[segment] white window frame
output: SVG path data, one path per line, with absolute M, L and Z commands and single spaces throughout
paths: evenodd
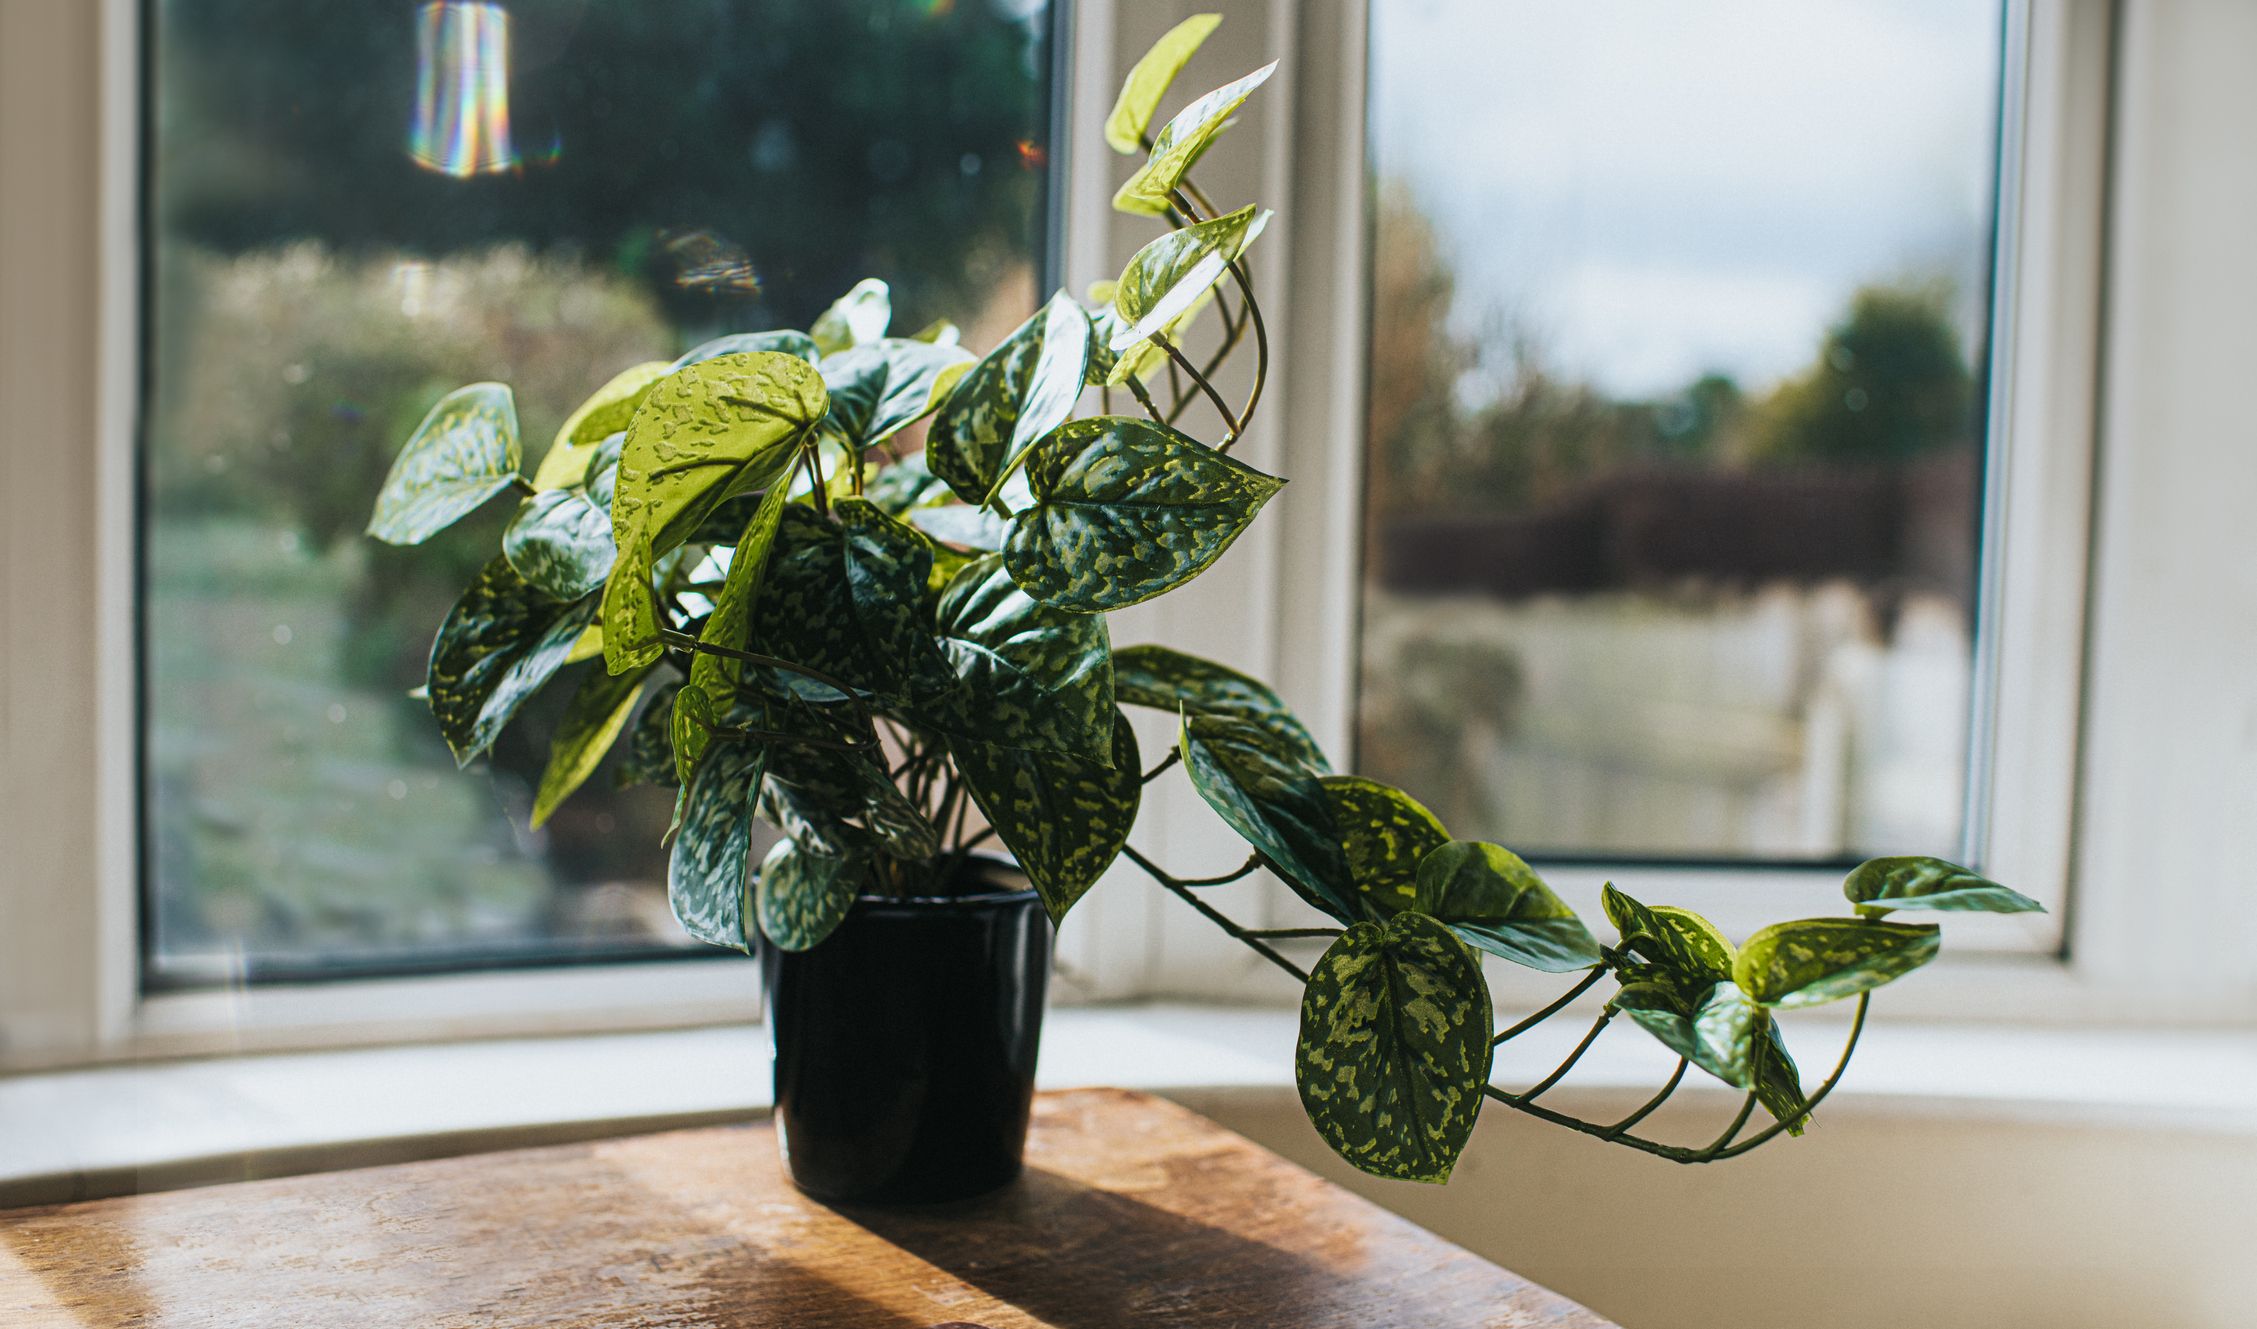
M 2123 440 L 2153 434 L 2161 403 L 2205 390 L 2150 341 L 2198 318 L 2228 361 L 2257 347 L 2160 257 L 2188 245 L 2233 276 L 2257 265 L 2177 205 L 2196 189 L 2189 134 L 2219 156 L 2239 151 L 2240 104 L 2174 102 L 2184 17 L 2134 1 L 2023 0 L 2014 24 L 2024 129 L 2010 157 L 1991 483 L 1995 485 L 1981 669 L 1994 701 L 1979 725 L 1988 796 L 1976 810 L 1984 865 L 2055 907 L 2041 922 L 1953 919 L 1945 962 L 1889 994 L 1888 1010 L 1926 1017 L 2247 1023 L 2257 1016 L 2257 967 L 2240 941 L 2256 924 L 2257 882 L 2180 791 L 2207 778 L 2229 789 L 2245 774 L 2212 744 L 2191 744 L 2193 769 L 2167 791 L 2140 789 L 2135 776 L 2173 763 L 2179 735 L 2156 732 L 2157 696 L 2187 681 L 2172 652 L 2208 645 L 2207 620 L 2153 595 L 2149 571 L 2257 561 L 2257 531 L 2173 520 L 2170 505 L 2201 495 L 2200 460 L 2156 476 L 2123 460 Z M 756 970 L 738 958 L 141 996 L 139 984 L 132 569 L 137 345 L 139 63 L 134 0 L 96 5 L 0 5 L 0 180 L 21 181 L 0 216 L 0 874 L 0 1071 L 114 1058 L 744 1021 L 756 1012 Z M 1352 726 L 1365 343 L 1364 0 L 1075 0 L 1060 225 L 1069 288 L 1112 275 L 1151 229 L 1107 206 L 1122 167 L 1096 132 L 1122 72 L 1157 33 L 1193 11 L 1222 7 L 1230 17 L 1184 79 L 1203 87 L 1277 56 L 1281 72 L 1202 169 L 1215 193 L 1280 209 L 1253 261 L 1277 351 L 1269 402 L 1243 452 L 1294 481 L 1212 577 L 1116 620 L 1116 641 L 1161 640 L 1270 676 L 1333 751 L 1347 752 Z M 1061 997 L 1293 1002 L 1291 984 L 1127 868 L 1086 899 L 1061 931 Z M 1721 870 L 1621 874 L 1644 893 L 1705 908 L 1729 928 L 1837 907 L 1832 876 Z M 1136 843 L 1187 873 L 1233 867 L 1246 851 L 1179 779 L 1152 785 Z M 1243 918 L 1281 924 L 1301 916 L 1281 889 L 1250 884 L 1218 893 Z M 1549 998 L 1559 985 L 1497 967 L 1491 981 L 1506 1008 Z M 1596 874 L 1560 871 L 1553 877 L 1586 908 Z M 1147 753 L 1165 748 L 1167 726 L 1145 724 Z

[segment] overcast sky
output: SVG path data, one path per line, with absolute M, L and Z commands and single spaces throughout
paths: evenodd
M 1626 397 L 1665 393 L 1712 369 L 1757 389 L 1805 366 L 1859 284 L 1947 272 L 1970 288 L 1961 318 L 1975 322 L 1990 201 L 1999 58 L 1999 0 L 1373 0 L 1373 134 L 1379 174 L 1406 182 L 1438 228 L 1459 274 L 1458 318 L 1471 331 L 1504 315 L 1541 337 L 1548 363 Z

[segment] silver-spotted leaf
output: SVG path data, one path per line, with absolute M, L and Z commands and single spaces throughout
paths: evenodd
M 669 368 L 678 370 L 723 356 L 756 352 L 778 352 L 812 362 L 819 358 L 820 353 L 813 338 L 796 330 L 773 330 L 761 332 L 731 334 L 702 343 L 677 359 Z
M 933 624 L 938 644 L 953 673 L 956 686 L 943 697 L 929 698 L 922 708 L 934 727 L 1001 746 L 1067 755 L 1102 765 L 1112 761 L 1116 715 L 1108 633 L 1102 616 L 1060 611 L 1029 597 L 1008 575 L 999 556 L 989 555 L 967 564 L 950 582 L 940 599 Z
M 928 439 L 926 461 L 960 498 L 972 505 L 986 505 L 1021 456 L 1069 416 L 1081 390 L 1090 349 L 1089 315 L 1061 291 L 972 368 L 934 420 Z
M 393 545 L 419 544 L 516 483 L 520 456 L 518 422 L 511 390 L 501 383 L 472 384 L 445 395 L 432 409 L 400 451 L 380 491 L 366 534 Z
M 1003 555 L 1013 578 L 1034 597 L 1057 607 L 1085 612 L 1114 610 L 1150 599 L 1193 578 L 1219 558 L 1283 482 L 1163 426 L 1128 417 L 1097 417 L 1069 422 L 1038 444 L 1027 469 L 1033 503 L 1014 517 Z
M 1859 914 L 1878 917 L 1894 910 L 1980 911 L 1997 913 L 2044 912 L 2039 902 L 1954 864 L 1933 857 L 1905 856 L 1876 858 L 1862 864 L 1851 872 L 1843 885 L 1846 897 L 1857 905 Z
M 859 852 L 837 857 L 809 852 L 787 838 L 771 848 L 759 871 L 755 896 L 758 928 L 766 939 L 785 951 L 806 951 L 827 938 L 849 913 L 866 873 L 866 862 Z
M 573 601 L 602 587 L 616 558 L 610 516 L 584 490 L 574 487 L 542 490 L 526 501 L 503 535 L 503 555 L 528 583 L 555 598 Z
M 1297 763 L 1320 775 L 1331 772 L 1329 761 L 1306 728 L 1267 684 L 1227 666 L 1160 645 L 1139 645 L 1115 651 L 1113 660 L 1116 694 L 1120 703 L 1155 708 L 1172 714 L 1244 720 L 1268 727 Z
M 999 551 L 1007 538 L 1009 529 L 1007 521 L 987 509 L 964 504 L 949 505 L 911 509 L 906 515 L 910 523 L 935 540 L 983 552 Z
M 1103 128 L 1106 142 L 1117 152 L 1130 155 L 1144 149 L 1146 132 L 1163 96 L 1185 64 L 1221 22 L 1221 15 L 1209 13 L 1188 17 L 1159 38 L 1129 72 Z
M 891 319 L 890 289 L 883 280 L 866 278 L 858 282 L 823 313 L 809 330 L 813 342 L 820 355 L 828 356 L 884 338 Z
M 1112 305 L 1117 316 L 1109 349 L 1123 356 L 1192 311 L 1265 227 L 1271 213 L 1250 205 L 1235 212 L 1164 234 L 1135 253 L 1116 286 Z
M 1328 776 L 1319 780 L 1336 826 L 1354 885 L 1367 917 L 1381 920 L 1415 904 L 1419 864 L 1433 851 L 1449 841 L 1448 832 L 1434 814 L 1403 791 L 1380 782 L 1356 776 Z
M 673 911 L 687 933 L 701 942 L 750 952 L 756 925 L 747 908 L 751 892 L 750 849 L 755 794 L 760 787 L 768 749 L 762 745 L 733 742 L 721 744 L 684 789 L 668 866 L 668 895 Z
M 1253 92 L 1274 73 L 1278 65 L 1274 61 L 1259 70 L 1205 94 L 1175 114 L 1154 138 L 1148 160 L 1117 190 L 1112 206 L 1121 211 L 1163 217 L 1172 205 L 1171 197 L 1188 171 L 1227 126 L 1231 118 Z
M 1688 910 L 1670 906 L 1646 907 L 1609 884 L 1602 890 L 1602 901 L 1609 918 L 1623 938 L 1625 947 L 1653 962 L 1687 974 L 1704 976 L 1712 981 L 1733 977 L 1735 950 L 1729 940 L 1705 918 Z
M 925 452 L 917 452 L 878 470 L 867 486 L 864 497 L 890 515 L 904 518 L 911 512 L 934 507 L 949 501 L 950 492 L 944 481 L 932 473 Z
M 519 706 L 565 664 L 574 643 L 595 615 L 593 597 L 569 602 L 556 600 L 529 586 L 503 557 L 491 560 L 451 609 L 434 642 L 426 683 L 428 703 L 460 766 L 487 750 Z
M 535 829 L 544 824 L 557 807 L 591 775 L 617 740 L 646 686 L 650 666 L 614 676 L 600 669 L 589 672 L 569 702 L 550 745 L 550 755 L 538 784 L 530 821 Z
M 838 521 L 827 521 L 802 504 L 785 505 L 769 563 L 750 614 L 749 649 L 804 665 L 856 691 L 906 705 L 913 682 L 927 690 L 946 690 L 948 671 L 921 616 L 932 550 L 916 532 L 862 499 L 837 503 Z M 836 689 L 799 675 L 779 671 L 775 684 L 814 702 L 839 700 Z
M 1296 1062 L 1296 1082 L 1309 1119 L 1329 1145 L 1360 1170 L 1386 1178 L 1438 1183 L 1446 1181 L 1476 1122 L 1491 1064 L 1492 1012 L 1479 962 L 1473 952 L 1440 923 L 1422 914 L 1404 911 L 1383 924 L 1358 922 L 1337 939 L 1313 968 L 1303 999 Z
M 1309 904 L 1345 924 L 1362 916 L 1345 852 L 1319 772 L 1304 764 L 1291 741 L 1270 726 L 1248 719 L 1184 714 L 1179 748 L 1193 785 L 1213 810 L 1277 870 L 1289 886 Z
M 1939 947 L 1941 929 L 1931 924 L 1904 924 L 1868 919 L 1810 919 L 1771 925 L 1752 936 L 1738 954 L 1734 974 L 1743 991 L 1766 1006 L 1792 1008 L 1816 1005 L 1852 996 L 1883 985 L 1933 959 Z
M 1510 961 L 1546 972 L 1567 972 L 1594 966 L 1602 961 L 1598 943 L 1580 919 L 1519 856 L 1498 845 L 1473 841 L 1452 841 L 1433 850 L 1417 867 L 1415 908 L 1443 921 L 1471 945 Z
M 679 366 L 663 362 L 645 362 L 621 371 L 583 402 L 563 423 L 533 477 L 536 490 L 557 489 L 581 483 L 594 455 L 607 438 L 624 431 L 652 385 Z
M 948 744 L 958 772 L 982 812 L 1033 884 L 1056 924 L 1117 858 L 1134 822 L 1141 795 L 1140 761 L 1133 731 L 1125 716 L 1116 711 L 1110 766 L 1055 753 L 1033 752 L 953 737 Z
M 616 776 L 621 788 L 641 783 L 668 786 L 677 785 L 670 733 L 673 702 L 682 685 L 679 681 L 662 683 L 654 689 L 629 728 L 625 755 Z M 643 666 L 645 673 L 652 667 Z
M 956 346 L 935 344 L 909 339 L 882 339 L 825 357 L 819 365 L 831 403 L 822 428 L 825 438 L 856 450 L 878 445 L 942 405 L 972 364 L 970 353 Z

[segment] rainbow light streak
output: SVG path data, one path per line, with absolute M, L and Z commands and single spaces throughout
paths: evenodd
M 502 5 L 481 0 L 434 0 L 417 11 L 418 85 L 409 131 L 408 153 L 415 162 L 432 171 L 459 178 L 508 171 L 519 165 L 512 141 L 509 116 L 509 15 Z

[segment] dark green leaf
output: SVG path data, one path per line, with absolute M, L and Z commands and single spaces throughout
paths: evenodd
M 934 630 L 957 683 L 952 692 L 926 705 L 935 728 L 1007 747 L 1063 754 L 1102 764 L 1110 762 L 1114 744 L 1114 695 L 1108 634 L 1103 617 L 1054 610 L 1032 599 L 1013 582 L 998 556 L 990 555 L 967 565 L 951 582 L 939 601 Z
M 983 506 L 1026 451 L 1068 418 L 1081 389 L 1090 348 L 1089 315 L 1061 291 L 971 369 L 934 421 L 927 443 L 928 464 L 966 503 Z
M 1495 844 L 1454 840 L 1432 851 L 1417 867 L 1415 907 L 1447 923 L 1470 944 L 1508 960 L 1547 972 L 1566 972 L 1599 964 L 1602 958 L 1597 941 L 1569 908 L 1519 856 Z
M 549 759 L 539 782 L 531 817 L 531 826 L 541 827 L 559 805 L 589 777 L 615 742 L 644 689 L 651 667 L 646 667 L 615 676 L 600 669 L 590 671 L 570 701 L 551 742 Z
M 521 454 L 513 394 L 506 385 L 488 382 L 469 385 L 446 395 L 432 409 L 398 454 L 381 490 L 366 534 L 393 545 L 418 544 L 515 484 Z
M 698 637 L 702 645 L 739 650 L 746 649 L 749 632 L 749 615 L 765 573 L 787 498 L 782 485 L 771 485 L 734 545 L 726 578 Z M 690 667 L 690 684 L 719 699 L 732 697 L 743 671 L 743 663 L 709 652 L 698 652 Z
M 1898 909 L 2007 913 L 2043 911 L 2043 906 L 2030 898 L 1951 863 L 1933 857 L 1885 857 L 1871 860 L 1854 869 L 1845 882 L 1845 896 L 1858 906 L 1859 914 L 1876 917 Z
M 502 538 L 503 555 L 530 585 L 560 600 L 575 600 L 602 587 L 616 558 L 610 516 L 580 488 L 557 488 L 542 491 L 526 501 Z
M 1673 982 L 1657 979 L 1625 984 L 1610 1003 L 1675 1052 L 1732 1087 L 1747 1089 L 1754 1083 L 1754 1049 L 1769 1023 L 1768 1013 L 1728 981 L 1705 984 L 1697 981 Z
M 1033 883 L 1055 924 L 1094 884 L 1121 851 L 1136 816 L 1141 794 L 1140 760 L 1132 729 L 1125 716 L 1116 711 L 1111 766 L 1053 753 L 1037 753 L 952 737 L 949 746 L 958 771 L 981 811 Z
M 1802 1136 L 1809 1120 L 1803 1115 L 1807 1100 L 1801 1088 L 1798 1068 L 1785 1045 L 1777 1020 L 1767 1020 L 1764 1025 L 1765 1041 L 1759 1052 L 1755 1084 L 1758 1101 L 1776 1120 L 1793 1122 L 1787 1129 L 1790 1136 Z
M 1625 946 L 1653 962 L 1689 975 L 1704 976 L 1712 981 L 1733 976 L 1735 951 L 1731 944 L 1708 920 L 1693 912 L 1669 906 L 1647 907 L 1609 885 L 1603 889 L 1602 898 L 1607 915 L 1622 936 Z
M 785 951 L 804 951 L 820 943 L 842 922 L 851 909 L 866 872 L 866 863 L 860 853 L 839 857 L 809 853 L 787 838 L 772 848 L 757 875 L 756 910 L 760 931 L 768 940 Z
M 1140 645 L 1117 651 L 1112 658 L 1118 702 L 1160 709 L 1169 713 L 1247 721 L 1269 728 L 1296 762 L 1319 775 L 1330 773 L 1330 764 L 1314 739 L 1275 692 L 1260 681 L 1226 666 L 1159 645 Z
M 846 856 L 871 843 L 893 857 L 916 861 L 930 858 L 940 850 L 939 832 L 867 755 L 779 742 L 770 744 L 771 770 L 763 798 L 771 820 L 809 851 L 835 857 Z
M 668 682 L 654 690 L 629 731 L 627 752 L 616 777 L 622 787 L 636 784 L 677 785 L 669 732 L 675 696 L 682 686 L 679 682 Z
M 1115 288 L 1113 307 L 1117 317 L 1108 348 L 1117 356 L 1126 355 L 1191 312 L 1264 228 L 1271 214 L 1250 205 L 1235 212 L 1165 234 L 1144 246 L 1134 255 Z M 1108 381 L 1125 382 L 1126 374 L 1117 369 Z
M 1791 1008 L 1822 1004 L 1879 987 L 1933 959 L 1939 945 L 1939 929 L 1933 924 L 1914 925 L 1862 919 L 1811 919 L 1772 925 L 1753 935 L 1739 953 L 1734 972 L 1741 988 L 1759 1002 L 1772 1007 Z
M 595 454 L 607 438 L 624 431 L 644 397 L 658 380 L 680 366 L 663 362 L 649 362 L 629 367 L 607 382 L 577 408 L 561 426 L 535 474 L 533 484 L 539 490 L 559 489 L 581 483 Z
M 950 492 L 946 484 L 931 472 L 925 453 L 919 452 L 880 468 L 867 486 L 865 498 L 890 515 L 906 518 L 912 511 L 933 508 L 949 500 Z
M 426 683 L 429 705 L 459 765 L 465 765 L 487 749 L 519 706 L 565 664 L 573 644 L 594 616 L 594 598 L 560 602 L 530 587 L 502 557 L 490 561 L 449 612 L 434 642 Z
M 1381 920 L 1414 904 L 1420 862 L 1450 839 L 1445 828 L 1429 810 L 1399 789 L 1357 776 L 1328 776 L 1320 779 L 1358 896 L 1369 917 Z
M 752 650 L 804 664 L 859 691 L 906 705 L 913 685 L 928 693 L 944 693 L 953 683 L 922 616 L 932 556 L 931 547 L 916 532 L 863 500 L 847 499 L 835 504 L 838 521 L 826 521 L 800 503 L 785 506 L 770 563 L 752 611 L 750 638 Z M 796 694 L 818 701 L 838 699 L 835 690 L 788 673 L 776 681 Z
M 812 362 L 819 358 L 820 352 L 813 338 L 796 330 L 773 330 L 763 332 L 732 334 L 706 342 L 686 353 L 671 365 L 671 370 L 679 370 L 724 356 L 757 352 L 777 352 Z
M 810 330 L 813 343 L 822 356 L 827 356 L 879 340 L 884 336 L 891 319 L 890 289 L 884 281 L 866 277 L 836 301 L 816 321 Z
M 1344 923 L 1360 917 L 1351 872 L 1319 773 L 1305 765 L 1290 738 L 1262 723 L 1240 719 L 1184 715 L 1180 749 L 1194 787 L 1218 815 L 1277 869 L 1291 888 L 1315 908 Z
M 972 363 L 970 353 L 958 347 L 903 339 L 883 339 L 823 358 L 820 368 L 830 399 L 830 410 L 821 428 L 828 439 L 854 450 L 876 446 L 940 406 Z
M 1117 152 L 1130 155 L 1144 148 L 1144 136 L 1164 94 L 1182 68 L 1221 21 L 1220 14 L 1196 14 L 1179 23 L 1157 41 L 1129 72 L 1104 127 L 1105 141 Z
M 1276 61 L 1202 96 L 1177 113 L 1155 136 L 1148 161 L 1119 188 L 1112 203 L 1117 210 L 1163 217 L 1172 206 L 1171 197 L 1188 171 L 1219 135 L 1252 92 L 1276 71 Z
M 1117 609 L 1149 599 L 1191 579 L 1218 559 L 1283 482 L 1244 465 L 1173 430 L 1130 417 L 1100 417 L 1068 422 L 1038 444 L 1027 470 L 1034 503 L 1014 518 L 1004 555 L 1013 578 L 1034 597 L 1062 608 L 1087 612 Z
M 759 744 L 723 743 L 701 764 L 684 792 L 668 866 L 668 895 L 675 915 L 689 935 L 700 941 L 750 952 L 754 942 L 751 911 L 750 836 L 755 794 L 760 786 L 767 750 Z
M 1446 1181 L 1475 1124 L 1490 1071 L 1492 1019 L 1489 997 L 1477 957 L 1445 927 L 1425 915 L 1405 911 L 1383 924 L 1357 923 L 1333 943 L 1314 967 L 1303 1000 L 1296 1064 L 1296 1080 L 1309 1119 L 1329 1145 L 1358 1168 L 1381 1177 L 1438 1183 Z

